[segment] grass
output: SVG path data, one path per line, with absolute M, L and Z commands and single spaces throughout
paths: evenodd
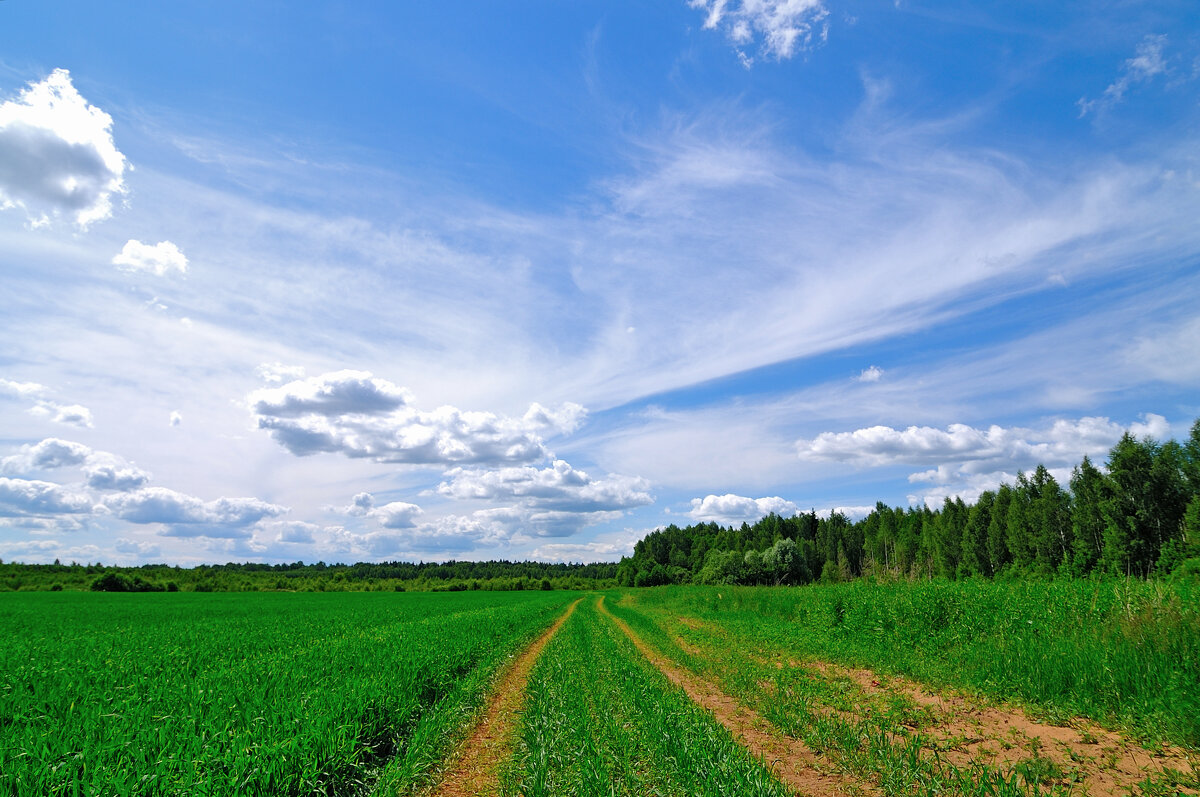
M 600 615 L 593 599 L 586 599 L 547 646 L 531 674 L 518 751 L 506 779 L 508 793 L 532 797 L 582 795 L 786 795 L 786 789 L 721 726 L 647 662 L 610 620 Z
M 1050 719 L 1083 716 L 1126 730 L 1149 743 L 1171 742 L 1193 750 L 1200 749 L 1200 592 L 1186 584 L 1169 587 L 1154 582 L 1120 581 L 1071 581 L 999 583 L 983 581 L 876 584 L 860 581 L 847 584 L 792 589 L 764 588 L 668 588 L 637 594 L 636 607 L 664 623 L 679 613 L 719 625 L 745 650 L 772 649 L 912 677 L 924 682 L 972 690 L 997 699 L 1018 699 Z
M 0 793 L 17 795 L 130 794 L 312 794 L 405 793 L 428 781 L 445 752 L 486 692 L 490 676 L 504 659 L 547 626 L 573 596 L 559 592 L 425 594 L 249 595 L 192 594 L 108 595 L 67 593 L 6 594 L 0 601 Z

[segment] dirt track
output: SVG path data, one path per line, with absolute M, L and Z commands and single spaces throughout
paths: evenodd
M 437 797 L 472 797 L 499 793 L 499 771 L 502 764 L 511 755 L 518 713 L 524 701 L 526 686 L 533 666 L 546 644 L 570 616 L 582 598 L 578 599 L 532 644 L 515 659 L 501 677 L 481 719 L 461 746 L 433 795 Z
M 820 797 L 850 794 L 873 794 L 878 791 L 870 784 L 833 771 L 831 763 L 816 754 L 801 741 L 773 733 L 768 724 L 760 715 L 709 683 L 675 666 L 643 642 L 626 623 L 609 612 L 602 599 L 598 608 L 625 633 L 642 654 L 671 681 L 683 689 L 693 701 L 710 712 L 752 753 L 762 758 L 771 771 L 798 794 Z

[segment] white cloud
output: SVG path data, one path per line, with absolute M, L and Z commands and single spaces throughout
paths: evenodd
M 648 491 L 649 483 L 643 478 L 614 475 L 601 479 L 593 479 L 587 472 L 576 469 L 563 460 L 555 460 L 549 468 L 511 467 L 487 470 L 452 469 L 445 474 L 446 478 L 436 489 L 439 494 L 456 498 L 498 501 L 517 501 L 529 507 L 570 512 L 587 512 L 610 511 L 645 505 L 654 502 Z
M 18 382 L 5 379 L 0 379 L 0 395 L 19 398 L 28 398 L 40 396 L 48 392 L 48 388 L 38 383 L 26 382 Z
M 83 493 L 74 492 L 61 485 L 43 481 L 0 477 L 0 516 L 47 515 L 89 513 L 93 505 L 91 497 Z
M 261 524 L 261 529 L 265 532 L 275 534 L 274 542 L 289 544 L 312 544 L 316 542 L 316 534 L 322 528 L 314 524 L 301 521 L 275 521 Z
M 47 438 L 37 443 L 22 446 L 19 453 L 0 459 L 0 469 L 7 473 L 25 474 L 34 471 L 51 470 L 68 467 L 81 467 L 88 486 L 99 490 L 128 491 L 144 486 L 150 479 L 149 474 L 118 456 L 104 451 L 95 451 L 86 445 L 57 438 Z
M 646 536 L 652 530 L 627 528 L 620 531 L 600 534 L 590 542 L 582 543 L 564 543 L 560 542 L 544 543 L 534 548 L 530 553 L 530 557 L 535 560 L 555 562 L 614 562 L 625 556 L 632 556 L 636 542 Z
M 872 467 L 896 464 L 942 464 L 955 461 L 966 472 L 989 472 L 1007 466 L 1014 469 L 1038 464 L 1055 465 L 1074 464 L 1085 454 L 1093 456 L 1106 452 L 1126 429 L 1104 417 L 1084 417 L 1077 421 L 1057 420 L 1047 429 L 1039 430 L 994 425 L 984 430 L 961 424 L 952 424 L 944 430 L 926 426 L 913 426 L 900 430 L 885 426 L 875 426 L 842 433 L 825 432 L 810 440 L 799 440 L 797 446 L 802 459 L 845 462 Z M 1150 414 L 1145 423 L 1129 427 L 1136 435 L 1141 429 L 1166 429 L 1163 417 Z
M 260 379 L 271 384 L 280 384 L 286 381 L 301 379 L 305 376 L 305 368 L 298 366 L 291 366 L 278 362 L 272 363 L 261 363 L 256 370 Z
M 158 523 L 168 525 L 166 536 L 191 537 L 249 537 L 246 527 L 266 518 L 276 517 L 287 512 L 287 508 L 252 498 L 221 498 L 206 502 L 196 497 L 160 487 L 146 487 L 136 491 L 106 497 L 103 504 L 119 518 L 138 524 Z
M 138 559 L 144 561 L 152 557 L 157 557 L 161 555 L 161 548 L 158 544 L 150 542 L 133 540 L 128 538 L 119 538 L 115 540 L 114 550 L 120 553 L 132 555 Z
M 351 516 L 366 516 L 374 506 L 375 502 L 372 494 L 368 492 L 361 492 L 353 496 L 350 504 L 335 511 Z
M 48 401 L 40 401 L 28 411 L 39 417 L 47 418 L 56 423 L 84 428 L 93 428 L 93 417 L 90 409 L 81 405 L 63 405 Z
M 97 452 L 83 469 L 88 486 L 95 489 L 113 491 L 129 491 L 138 489 L 146 485 L 150 479 L 150 474 L 119 457 L 101 452 Z
M 148 272 L 160 277 L 172 271 L 182 274 L 187 272 L 188 260 L 176 245 L 169 241 L 162 241 L 152 246 L 131 238 L 119 253 L 112 258 L 112 263 L 127 272 Z
M 1094 100 L 1080 99 L 1077 104 L 1080 110 L 1080 118 L 1095 110 L 1106 110 L 1121 102 L 1129 88 L 1134 84 L 1147 81 L 1154 77 L 1167 71 L 1167 63 L 1162 54 L 1168 38 L 1164 35 L 1147 35 L 1137 47 L 1135 56 L 1125 61 L 1117 79 L 1107 87 L 1101 97 Z
M 783 516 L 794 516 L 800 511 L 798 505 L 779 497 L 750 498 L 732 494 L 719 495 L 711 494 L 701 499 L 692 499 L 688 516 L 699 522 L 715 522 L 723 524 L 731 524 L 743 522 L 754 522 L 771 513 Z
M 884 370 L 876 366 L 872 365 L 862 371 L 858 377 L 856 377 L 856 381 L 869 383 L 878 382 L 884 374 Z
M 690 7 L 705 11 L 704 29 L 722 30 L 735 48 L 743 64 L 749 68 L 754 61 L 742 48 L 759 39 L 761 52 L 778 60 L 791 58 L 797 51 L 806 49 L 811 45 L 814 35 L 823 40 L 827 32 L 826 19 L 828 12 L 821 0 L 735 0 L 732 4 L 727 0 L 689 0 Z
M 384 530 L 358 534 L 340 528 L 330 531 L 327 547 L 341 556 L 375 559 L 414 556 L 440 555 L 450 557 L 482 547 L 492 547 L 509 539 L 511 532 L 502 524 L 480 512 L 472 515 L 447 515 L 428 522 L 406 528 Z
M 384 528 L 397 529 L 412 528 L 416 520 L 422 513 L 422 509 L 414 504 L 403 502 L 392 502 L 370 510 L 367 514 L 378 519 Z
M 337 452 L 353 458 L 369 458 L 379 462 L 432 465 L 521 463 L 535 461 L 547 455 L 540 435 L 574 430 L 582 416 L 583 408 L 568 404 L 557 410 L 548 410 L 535 403 L 521 420 L 485 412 L 463 411 L 447 405 L 429 412 L 413 409 L 410 391 L 366 372 L 346 370 L 322 375 L 252 392 L 247 400 L 259 427 L 294 454 L 301 456 L 323 452 Z
M 81 465 L 85 463 L 92 454 L 92 449 L 86 445 L 57 438 L 47 438 L 37 443 L 22 446 L 20 453 L 4 458 L 0 463 L 5 473 L 23 473 L 33 470 L 42 470 Z
M 984 430 L 954 423 L 945 430 L 914 426 L 902 431 L 880 426 L 843 433 L 823 433 L 812 440 L 799 442 L 802 459 L 846 462 L 867 468 L 901 464 L 931 464 L 930 469 L 910 473 L 908 483 L 930 487 L 908 497 L 910 503 L 923 503 L 937 508 L 947 496 L 973 502 L 979 494 L 1004 482 L 1013 483 L 1017 471 L 1029 471 L 1041 463 L 1063 484 L 1073 468 L 1086 455 L 1099 462 L 1126 431 L 1138 438 L 1149 437 L 1162 440 L 1170 436 L 1170 426 L 1164 417 L 1152 413 L 1125 428 L 1103 417 L 1085 417 L 1076 421 L 1058 420 L 1045 430 L 994 426 Z
M 111 217 L 111 197 L 125 190 L 123 179 L 127 159 L 116 148 L 111 133 L 112 119 L 108 114 L 89 104 L 74 87 L 67 70 L 57 69 L 42 81 L 30 84 L 19 96 L 0 105 L 0 208 L 22 208 L 34 224 L 43 224 L 61 213 L 71 214 L 80 227 Z

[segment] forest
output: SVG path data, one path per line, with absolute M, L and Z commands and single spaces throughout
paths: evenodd
M 621 560 L 616 577 L 623 587 L 687 583 L 767 585 L 839 582 L 866 576 L 881 578 L 971 577 L 1002 578 L 1105 575 L 1145 577 L 1200 572 L 1200 419 L 1196 420 L 1185 443 L 1124 435 L 1112 448 L 1102 469 L 1086 457 L 1074 468 L 1068 485 L 1061 485 L 1044 466 L 1017 475 L 1015 483 L 984 491 L 974 503 L 947 498 L 938 510 L 925 506 L 898 508 L 881 504 L 857 523 L 836 512 L 821 518 L 814 512 L 788 517 L 773 515 L 735 529 L 712 523 L 666 528 L 652 532 L 636 544 L 634 555 Z

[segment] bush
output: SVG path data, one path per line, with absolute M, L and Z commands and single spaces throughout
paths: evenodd
M 131 591 L 131 585 L 128 579 L 117 573 L 109 572 L 99 577 L 93 581 L 90 587 L 91 591 L 110 592 L 127 592 Z

